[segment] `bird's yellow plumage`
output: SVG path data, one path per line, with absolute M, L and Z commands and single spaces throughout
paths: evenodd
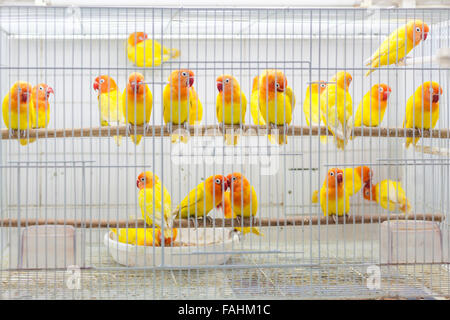
M 219 92 L 216 98 L 216 115 L 218 122 L 228 125 L 239 124 L 245 124 L 245 116 L 247 108 L 247 100 L 244 94 L 241 90 L 237 79 L 230 75 L 220 75 L 216 81 Z M 239 136 L 236 134 L 225 134 L 224 138 L 226 143 L 229 145 L 237 145 Z
M 350 125 L 349 120 L 352 115 L 352 99 L 350 93 L 348 92 L 348 88 L 352 80 L 351 74 L 341 71 L 334 76 L 332 78 L 326 89 L 321 93 L 320 100 L 320 104 L 322 120 L 327 127 L 332 133 L 335 139 L 337 148 L 343 150 L 347 143 L 350 130 Z
M 144 76 L 139 73 L 132 73 L 130 76 L 126 87 L 122 95 L 121 100 L 122 110 L 125 122 L 132 125 L 148 125 L 151 116 L 153 103 L 153 97 L 148 85 L 144 83 Z M 132 134 L 130 137 L 135 144 L 138 145 L 142 137 L 141 135 L 134 136 Z
M 292 114 L 294 110 L 296 101 L 294 93 L 291 87 L 287 86 L 287 80 L 283 72 L 278 70 L 264 70 L 258 78 L 254 80 L 251 99 L 251 114 L 254 122 L 258 125 L 265 125 L 269 122 L 272 126 L 279 125 L 289 125 L 292 120 Z M 282 132 L 278 134 L 278 139 L 277 143 L 282 144 L 286 144 L 287 140 L 284 133 Z M 274 142 L 273 138 L 269 135 L 269 139 Z
M 385 84 L 376 84 L 366 93 L 361 101 L 358 106 L 354 119 L 354 127 L 360 127 L 363 125 L 369 127 L 377 127 L 383 120 L 387 105 L 387 100 L 391 91 L 391 88 Z
M 158 66 L 167 61 L 171 59 L 177 58 L 180 54 L 179 49 L 171 49 L 164 46 L 156 40 L 148 39 L 148 34 L 141 32 L 136 32 L 129 35 L 127 46 L 127 53 L 128 59 L 138 67 L 147 67 Z
M 138 202 L 141 209 L 142 215 L 148 225 L 153 225 L 159 227 L 163 226 L 163 221 L 162 217 L 164 213 L 164 226 L 167 228 L 172 228 L 173 218 L 171 214 L 171 198 L 169 193 L 165 186 L 163 186 L 158 176 L 149 171 L 147 171 L 138 175 L 137 185 L 140 190 L 138 194 Z
M 407 100 L 405 119 L 403 123 L 403 127 L 406 128 L 429 129 L 434 128 L 439 118 L 439 99 L 443 92 L 442 87 L 441 88 L 437 82 L 432 82 L 428 81 L 419 86 L 411 97 Z M 407 149 L 411 143 L 416 144 L 420 138 L 414 138 L 407 137 L 405 145 Z
M 379 67 L 393 64 L 397 64 L 402 61 L 409 52 L 423 40 L 425 40 L 429 31 L 429 27 L 421 20 L 413 20 L 404 25 L 401 26 L 390 34 L 382 43 L 372 56 L 366 61 L 366 66 L 370 66 L 372 69 L 367 72 L 365 76 L 369 75 Z
M 349 197 L 343 181 L 343 171 L 340 169 L 333 168 L 328 171 L 327 179 L 326 178 L 320 191 L 320 205 L 325 216 L 340 216 L 347 215 L 350 208 Z
M 4 98 L 2 104 L 2 113 L 4 122 L 7 128 L 22 131 L 27 130 L 32 128 L 32 124 L 36 122 L 36 113 L 33 101 L 31 98 L 32 88 L 28 82 L 18 81 L 11 88 Z M 22 145 L 26 145 L 36 140 L 34 139 L 19 139 L 19 143 Z
M 226 189 L 226 179 L 221 175 L 216 175 L 208 178 L 203 182 L 202 182 L 189 192 L 187 196 L 180 202 L 173 214 L 176 214 L 176 217 L 186 218 L 191 217 L 201 217 L 205 216 L 221 202 L 223 193 Z
M 184 124 L 188 123 L 191 125 L 197 124 L 201 121 L 203 113 L 203 107 L 193 86 L 194 80 L 194 71 L 182 69 L 173 71 L 169 77 L 169 82 L 165 87 L 163 91 L 163 119 L 165 123 L 169 125 L 176 124 Z M 176 134 L 172 134 L 171 139 L 172 143 L 179 141 L 186 143 L 188 140 L 188 135 L 179 136 Z
M 383 208 L 390 211 L 394 211 L 398 209 L 407 214 L 407 213 L 411 212 L 411 205 L 409 201 L 406 196 L 406 193 L 402 187 L 401 182 L 387 179 L 380 182 L 375 185 L 366 184 L 364 188 L 364 199 L 369 200 L 376 201 Z

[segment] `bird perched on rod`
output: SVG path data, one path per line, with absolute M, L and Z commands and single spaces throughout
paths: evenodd
M 107 75 L 102 75 L 95 78 L 93 86 L 94 90 L 98 92 L 98 104 L 100 116 L 100 120 L 101 126 L 119 125 L 124 123 L 124 117 L 123 108 L 121 104 L 122 100 L 118 87 L 114 79 Z M 121 136 L 113 136 L 117 146 L 121 146 Z
M 183 218 L 196 217 L 206 217 L 209 212 L 219 205 L 223 200 L 223 193 L 227 190 L 228 186 L 227 179 L 222 175 L 215 175 L 210 177 L 209 177 L 203 182 L 199 184 L 193 189 L 189 193 L 180 203 L 172 214 L 177 218 L 179 217 Z
M 442 87 L 436 82 L 427 81 L 418 87 L 415 92 L 407 101 L 405 118 L 403 124 L 403 128 L 430 129 L 434 128 L 439 118 L 439 103 L 440 97 L 443 93 Z M 413 142 L 415 146 L 420 138 L 407 137 L 405 145 L 407 149 Z
M 354 119 L 353 127 L 360 127 L 363 125 L 369 127 L 375 127 L 379 126 L 383 119 L 387 106 L 387 101 L 392 90 L 388 85 L 384 84 L 375 84 L 364 96 L 358 106 Z
M 339 217 L 345 215 L 347 220 L 348 216 L 347 215 L 350 208 L 349 197 L 344 182 L 344 174 L 342 170 L 338 168 L 333 168 L 328 171 L 327 176 L 320 191 L 320 205 L 325 216 L 331 216 L 336 223 L 336 215 Z
M 224 201 L 219 204 L 218 208 L 223 210 L 224 215 L 226 219 L 236 218 L 239 222 L 241 218 L 247 218 L 256 216 L 258 208 L 258 204 L 256 192 L 254 188 L 244 176 L 240 173 L 235 172 L 227 176 L 227 182 L 229 190 L 224 193 Z M 238 222 L 234 229 L 243 233 L 246 234 L 251 232 L 257 235 L 263 235 L 257 227 L 236 227 L 240 224 Z
M 380 46 L 370 58 L 365 61 L 365 65 L 372 67 L 368 72 L 367 70 L 366 76 L 370 75 L 374 71 L 381 66 L 385 66 L 393 64 L 402 64 L 407 55 L 415 47 L 423 40 L 426 40 L 429 30 L 429 26 L 419 19 L 409 21 L 406 25 L 403 25 L 394 31 L 384 40 Z
M 411 205 L 402 186 L 400 181 L 395 181 L 387 179 L 380 182 L 376 184 L 368 183 L 364 186 L 364 198 L 367 200 L 376 202 L 383 208 L 390 211 L 394 211 L 400 209 L 403 213 L 407 214 L 411 212 Z
M 338 71 L 331 79 L 326 88 L 320 95 L 320 104 L 322 120 L 329 130 L 334 136 L 337 148 L 343 150 L 349 138 L 351 131 L 351 119 L 353 110 L 352 109 L 352 99 L 348 90 L 352 80 L 352 76 L 348 73 L 344 71 Z
M 278 130 L 277 126 L 281 124 L 284 128 L 282 133 L 278 133 L 278 139 L 274 139 L 271 134 L 269 137 L 270 141 L 274 141 L 279 144 L 287 144 L 287 139 L 285 135 L 288 126 L 291 122 L 296 100 L 292 88 L 288 86 L 286 77 L 282 71 L 273 69 L 269 69 L 262 72 L 260 76 L 254 78 L 253 83 L 251 99 L 251 114 L 255 124 L 264 126 L 268 122 L 272 129 Z
M 245 124 L 245 117 L 247 106 L 247 100 L 243 92 L 241 91 L 240 86 L 236 78 L 230 75 L 221 75 L 216 80 L 217 88 L 219 92 L 216 98 L 216 114 L 218 122 L 225 125 Z M 238 144 L 239 134 L 229 134 L 224 131 L 224 139 L 227 145 L 234 145 Z
M 165 186 L 163 186 L 158 176 L 149 171 L 146 171 L 139 174 L 136 183 L 137 188 L 139 189 L 138 200 L 142 215 L 148 225 L 160 228 L 164 225 L 164 233 L 166 237 L 171 231 L 173 227 L 173 217 L 171 214 L 171 198 L 169 193 Z
M 33 87 L 32 92 L 32 96 L 33 106 L 35 110 L 34 114 L 36 115 L 36 119 L 32 126 L 34 128 L 47 128 L 50 118 L 50 107 L 49 100 L 50 94 L 54 94 L 53 88 L 44 83 L 41 83 Z
M 143 32 L 134 32 L 129 35 L 127 43 L 127 53 L 128 59 L 138 67 L 147 67 L 158 66 L 170 59 L 178 58 L 181 52 L 177 49 L 171 49 L 161 45 L 158 41 L 154 40 L 148 38 L 148 34 Z
M 311 83 L 306 89 L 305 99 L 303 103 L 303 111 L 305 116 L 306 122 L 308 126 L 313 125 L 320 125 L 321 121 L 319 114 L 319 108 L 320 96 L 323 91 L 327 88 L 327 83 L 321 80 L 320 81 Z M 327 142 L 327 136 L 320 136 L 320 140 L 323 144 Z
M 360 191 L 363 186 L 371 181 L 373 175 L 373 171 L 369 167 L 365 166 L 358 166 L 354 168 L 346 168 L 343 170 L 344 174 L 344 183 L 346 192 L 349 197 L 354 195 Z M 316 203 L 319 202 L 319 190 L 314 190 L 312 197 L 312 203 Z
M 13 132 L 17 132 L 19 137 L 21 137 L 18 142 L 22 145 L 26 145 L 36 140 L 34 139 L 22 139 L 27 137 L 27 130 L 33 127 L 33 123 L 36 123 L 36 117 L 34 103 L 32 97 L 32 86 L 28 82 L 18 81 L 11 87 L 9 91 L 3 99 L 2 108 L 3 120 L 7 128 L 10 128 L 10 136 L 12 136 Z
M 148 124 L 150 120 L 152 110 L 153 96 L 148 86 L 145 82 L 144 76 L 136 71 L 129 76 L 128 81 L 121 98 L 122 111 L 123 113 L 125 123 L 127 123 L 127 131 L 130 132 L 134 125 L 144 125 L 146 132 L 148 129 Z M 133 142 L 138 145 L 143 135 L 131 135 L 130 137 Z
M 163 117 L 164 121 L 169 127 L 169 131 L 172 132 L 172 124 L 184 124 L 187 130 L 189 125 L 197 124 L 201 121 L 203 113 L 203 107 L 193 86 L 194 82 L 194 72 L 186 69 L 173 71 L 169 77 L 169 82 L 165 87 L 163 91 Z M 172 134 L 171 137 L 172 144 L 180 140 L 186 144 L 188 140 L 188 134 L 184 134 L 180 138 L 178 134 Z

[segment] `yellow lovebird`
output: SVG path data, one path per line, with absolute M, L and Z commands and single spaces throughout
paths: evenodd
M 344 174 L 342 170 L 337 168 L 333 168 L 328 171 L 327 176 L 320 191 L 320 205 L 325 216 L 332 216 L 336 223 L 336 216 L 347 216 L 349 209 L 350 209 L 349 196 L 345 187 L 343 179 Z
M 442 87 L 436 82 L 432 82 L 428 81 L 419 86 L 414 93 L 407 101 L 405 118 L 403 124 L 403 128 L 430 129 L 434 128 L 439 118 L 439 99 L 443 92 Z M 415 146 L 420 138 L 415 138 L 407 137 L 405 145 L 407 149 L 412 142 Z
M 357 110 L 355 114 L 354 127 L 360 127 L 363 125 L 369 127 L 377 127 L 382 121 L 384 117 L 385 112 L 387 105 L 387 101 L 389 96 L 391 92 L 391 88 L 385 84 L 375 84 L 364 96 L 362 100 L 359 104 Z
M 227 176 L 227 182 L 229 190 L 224 193 L 223 210 L 225 218 L 236 218 L 238 221 L 242 218 L 254 217 L 257 213 L 258 207 L 258 202 L 256 192 L 253 186 L 249 182 L 241 173 L 235 172 Z M 238 231 L 242 231 L 243 234 L 252 233 L 262 236 L 263 235 L 257 227 L 234 227 Z
M 221 75 L 216 80 L 217 88 L 219 92 L 216 98 L 216 115 L 219 123 L 227 125 L 244 124 L 245 122 L 245 117 L 247 106 L 247 100 L 244 94 L 241 90 L 237 79 L 230 75 Z M 235 145 L 238 143 L 239 135 L 235 134 L 225 134 L 224 139 L 227 145 Z
M 303 111 L 305 116 L 306 122 L 308 126 L 313 125 L 319 125 L 321 121 L 319 117 L 319 106 L 320 96 L 323 91 L 327 88 L 327 83 L 321 80 L 320 81 L 312 83 L 306 88 L 306 92 L 305 99 L 303 103 Z M 327 136 L 320 136 L 320 140 L 323 144 L 327 142 Z
M 348 73 L 344 71 L 338 71 L 331 79 L 326 89 L 321 94 L 320 99 L 320 104 L 322 120 L 327 127 L 329 131 L 331 131 L 335 139 L 337 148 L 343 150 L 348 140 L 351 129 L 349 121 L 352 115 L 352 99 L 348 90 L 352 80 L 352 76 Z
M 161 246 L 162 238 L 161 228 L 120 228 L 118 233 L 116 228 L 110 228 L 116 235 L 119 242 L 133 245 L 142 246 Z M 171 230 L 165 230 L 164 240 L 165 246 L 170 246 L 176 238 L 177 234 L 177 230 L 173 228 L 173 234 L 166 232 Z
M 295 96 L 291 87 L 287 86 L 287 79 L 283 72 L 279 70 L 270 69 L 262 72 L 260 76 L 254 79 L 251 100 L 251 114 L 254 122 L 258 125 L 265 125 L 269 123 L 272 129 L 278 129 L 277 126 L 280 125 L 284 126 L 283 132 L 278 133 L 278 139 L 275 143 L 282 144 L 287 144 L 287 139 L 285 135 L 286 130 L 286 126 L 290 124 L 292 120 L 292 116 L 295 106 Z M 269 134 L 269 138 L 272 142 L 273 138 Z
M 156 40 L 149 39 L 147 34 L 143 32 L 135 32 L 129 35 L 127 45 L 127 53 L 128 59 L 138 67 L 147 67 L 158 66 L 170 59 L 178 58 L 181 52 L 177 49 L 171 49 L 166 47 L 162 45 Z
M 394 31 L 384 40 L 380 46 L 370 58 L 365 61 L 365 65 L 372 67 L 366 74 L 367 77 L 369 75 L 381 66 L 385 66 L 389 65 L 402 63 L 408 53 L 423 40 L 427 38 L 429 28 L 427 24 L 420 20 L 413 20 L 400 27 Z
M 127 133 L 133 130 L 133 125 L 144 125 L 146 132 L 148 129 L 148 124 L 150 120 L 152 109 L 153 97 L 149 87 L 145 83 L 144 77 L 142 74 L 135 72 L 130 75 L 128 81 L 127 85 L 122 95 L 121 100 L 122 110 L 125 121 L 127 124 Z M 140 134 L 136 136 L 132 135 L 130 137 L 133 142 L 138 145 L 142 137 Z
M 390 180 L 384 180 L 375 185 L 369 183 L 364 186 L 364 198 L 367 200 L 376 202 L 383 208 L 390 211 L 394 211 L 398 209 L 407 214 L 411 212 L 411 205 L 409 201 L 406 196 L 405 192 L 401 185 L 401 182 Z
M 373 175 L 373 171 L 369 167 L 365 166 L 358 166 L 354 168 L 346 168 L 343 170 L 344 174 L 344 181 L 346 192 L 349 197 L 355 194 L 360 191 L 363 186 L 371 181 Z M 312 199 L 313 204 L 319 202 L 319 191 L 317 190 L 313 192 Z
M 149 171 L 140 173 L 135 184 L 139 190 L 138 199 L 142 214 L 143 217 L 148 225 L 153 225 L 159 227 L 163 225 L 162 218 L 162 214 L 164 211 L 164 224 L 165 228 L 172 228 L 173 220 L 171 213 L 171 198 L 169 193 L 165 186 L 163 186 L 158 176 Z
M 102 75 L 94 79 L 93 89 L 98 92 L 98 104 L 100 116 L 100 121 L 102 126 L 119 125 L 124 123 L 124 115 L 121 104 L 122 100 L 120 96 L 119 90 L 115 81 L 113 78 L 106 75 Z M 121 136 L 113 136 L 117 146 L 121 146 Z
M 208 178 L 203 182 L 202 182 L 189 192 L 189 194 L 182 200 L 173 213 L 177 217 L 185 218 L 192 217 L 204 217 L 213 209 L 218 206 L 223 199 L 223 194 L 227 189 L 227 179 L 222 175 L 215 175 Z
M 36 123 L 36 116 L 32 98 L 32 87 L 28 82 L 18 81 L 11 88 L 4 98 L 2 104 L 2 108 L 3 120 L 7 128 L 10 128 L 11 135 L 13 131 L 18 131 L 18 135 L 23 138 L 27 138 L 27 130 L 33 127 L 33 123 Z M 34 139 L 19 139 L 20 145 L 26 145 L 36 140 Z
M 33 106 L 35 110 L 34 114 L 37 115 L 32 127 L 35 128 L 47 128 L 50 118 L 50 107 L 49 100 L 50 94 L 54 94 L 53 89 L 45 83 L 41 83 L 32 88 L 32 96 Z
M 201 121 L 203 113 L 203 107 L 193 86 L 194 82 L 194 72 L 186 69 L 173 71 L 169 77 L 169 82 L 165 87 L 163 93 L 163 117 L 164 121 L 169 127 L 169 131 L 172 132 L 172 125 L 174 124 L 179 125 L 184 124 L 187 131 L 189 125 L 197 124 Z M 180 137 L 176 134 L 171 134 L 171 142 L 174 143 L 180 140 L 185 143 L 189 140 L 188 135 L 183 135 Z

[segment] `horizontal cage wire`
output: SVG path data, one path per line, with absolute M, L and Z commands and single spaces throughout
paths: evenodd
M 0 297 L 6 299 L 196 299 L 233 298 L 325 299 L 450 298 L 450 240 L 449 236 L 450 152 L 449 70 L 450 66 L 450 9 L 201 8 L 0 6 L 0 90 L 3 98 L 0 147 Z

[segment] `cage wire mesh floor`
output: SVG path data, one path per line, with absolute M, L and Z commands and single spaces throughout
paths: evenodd
M 1 124 L 0 155 L 0 298 L 7 299 L 332 299 L 450 299 L 450 240 L 448 223 L 450 184 L 450 121 L 448 68 L 439 57 L 438 50 L 450 47 L 450 9 L 391 9 L 149 8 L 103 8 L 0 6 L 0 91 L 4 97 L 16 81 L 51 84 L 54 97 L 50 97 L 50 121 L 43 129 L 28 129 L 28 138 L 9 129 L 6 119 Z M 137 176 L 149 169 L 162 180 L 172 199 L 169 207 L 172 211 L 190 190 L 214 174 L 242 172 L 254 188 L 258 199 L 257 217 L 264 236 L 247 235 L 233 245 L 227 263 L 202 266 L 193 257 L 188 267 L 177 266 L 178 257 L 172 257 L 161 266 L 124 266 L 116 262 L 104 240 L 105 234 L 117 224 L 144 227 L 138 195 L 143 189 Z M 216 112 L 217 96 L 226 83 L 218 76 L 229 73 L 236 77 L 249 103 L 255 91 L 255 76 L 262 76 L 267 68 L 281 71 L 295 97 L 291 123 L 287 127 L 288 145 L 272 147 L 266 135 L 257 130 L 255 136 L 240 134 L 238 146 L 227 146 Z M 387 83 L 392 90 L 378 128 L 353 127 L 352 138 L 341 152 L 332 136 L 333 127 L 312 121 L 313 101 L 304 105 L 312 84 L 322 80 L 327 84 L 326 94 L 337 82 L 332 77 L 341 69 L 352 74 L 349 92 L 353 100 L 352 115 L 372 85 Z M 349 220 L 324 218 L 321 205 L 313 202 L 314 190 L 320 190 L 331 168 L 354 169 L 370 165 L 374 183 L 389 179 L 400 182 L 387 199 L 398 198 L 402 187 L 412 209 L 406 217 L 408 201 L 398 200 L 396 208 L 389 211 L 364 192 L 375 189 L 360 180 L 360 191 L 344 202 L 350 202 Z M 139 146 L 131 142 L 129 126 L 124 122 L 112 120 L 106 126 L 97 95 L 101 91 L 100 74 L 116 78 L 119 91 L 134 85 L 128 78 L 132 72 L 140 72 L 153 95 L 153 107 L 147 130 L 141 123 L 133 129 L 144 136 Z M 203 119 L 187 131 L 197 136 L 191 137 L 185 154 L 180 144 L 170 144 L 170 131 L 163 117 L 164 86 L 170 85 L 171 71 L 188 68 L 196 75 L 187 77 L 186 86 L 193 78 L 198 102 L 203 102 Z M 38 250 L 38 232 L 24 238 L 31 225 L 47 223 L 74 227 L 75 264 L 58 268 L 27 269 L 23 264 L 24 244 L 35 260 L 51 258 L 54 249 Z M 364 74 L 372 68 L 364 63 L 388 35 L 412 19 L 425 21 L 431 29 L 415 31 L 421 40 L 405 61 L 380 68 L 367 78 Z M 425 81 L 435 81 L 443 91 L 439 98 L 439 120 L 432 131 L 401 127 L 408 99 Z M 167 47 L 160 53 L 165 63 L 142 67 L 135 66 L 137 58 L 127 52 L 130 38 L 135 32 L 143 32 Z M 258 128 L 248 104 L 242 129 L 247 133 Z M 404 149 L 405 137 L 423 134 L 415 148 Z M 214 208 L 209 215 L 218 219 L 224 218 L 224 209 Z M 22 147 L 17 140 L 35 137 L 37 141 Z M 403 264 L 401 254 L 412 251 L 413 259 Z M 124 135 L 119 147 L 111 137 L 115 134 Z M 221 254 L 225 247 L 218 243 L 216 252 L 207 255 Z M 199 248 L 187 248 L 187 256 Z M 281 94 L 285 108 L 287 92 Z M 256 89 L 265 87 L 258 79 Z M 69 229 L 64 229 L 64 242 Z M 225 186 L 233 184 L 226 178 Z

